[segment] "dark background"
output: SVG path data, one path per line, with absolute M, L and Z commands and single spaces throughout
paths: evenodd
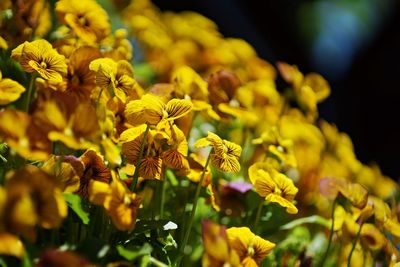
M 357 157 L 364 163 L 377 162 L 380 166 L 383 173 L 397 180 L 400 175 L 399 164 L 400 166 L 400 129 L 399 125 L 400 93 L 399 83 L 400 73 L 400 8 L 398 0 L 342 0 L 324 1 L 278 0 L 155 0 L 154 3 L 163 10 L 180 11 L 189 10 L 196 11 L 216 22 L 223 36 L 243 38 L 253 46 L 261 57 L 274 64 L 278 61 L 285 61 L 297 65 L 303 73 L 315 71 L 327 78 L 332 88 L 332 95 L 319 106 L 320 117 L 336 124 L 340 130 L 348 133 L 353 141 Z

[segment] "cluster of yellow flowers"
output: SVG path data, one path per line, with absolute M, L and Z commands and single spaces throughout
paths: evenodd
M 131 40 L 127 29 L 113 29 L 107 13 L 95 0 L 60 0 L 53 6 L 45 0 L 30 0 L 15 2 L 7 1 L 0 3 L 0 163 L 0 254 L 35 260 L 38 266 L 84 266 L 94 266 L 71 251 L 87 239 L 97 237 L 118 248 L 119 258 L 106 258 L 97 262 L 110 266 L 133 266 L 142 257 L 141 267 L 151 263 L 157 266 L 192 266 L 198 257 L 186 257 L 200 247 L 203 266 L 260 266 L 267 261 L 274 266 L 300 266 L 310 258 L 314 265 L 325 266 L 335 256 L 340 266 L 372 266 L 374 261 L 393 266 L 400 260 L 397 244 L 400 240 L 400 226 L 397 209 L 398 185 L 380 172 L 379 166 L 362 164 L 356 157 L 350 137 L 330 123 L 318 119 L 318 104 L 330 96 L 330 85 L 321 75 L 314 73 L 303 74 L 296 66 L 278 61 L 276 67 L 259 57 L 251 46 L 243 40 L 223 37 L 213 22 L 194 12 L 161 12 L 148 0 L 135 0 L 126 6 L 118 0 L 114 3 L 143 53 L 156 80 L 135 73 Z M 283 254 L 286 228 L 274 227 L 275 233 L 267 232 L 265 225 L 272 222 L 283 225 L 285 215 L 296 227 L 315 215 L 323 221 L 321 228 L 325 242 L 319 255 L 303 252 Z M 166 220 L 179 222 L 167 236 L 155 226 Z M 52 247 L 65 247 L 36 255 L 28 249 L 26 241 L 42 250 Z M 143 252 L 145 244 L 164 249 L 159 253 Z M 278 75 L 288 86 L 279 91 L 276 85 Z M 116 263 L 122 258 L 132 263 Z M 202 232 L 202 247 L 197 230 Z M 51 25 L 53 15 L 59 19 Z M 135 252 L 129 244 L 137 245 Z

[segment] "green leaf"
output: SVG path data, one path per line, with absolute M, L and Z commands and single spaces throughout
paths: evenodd
M 66 201 L 68 205 L 78 216 L 82 221 L 83 223 L 87 225 L 89 222 L 89 217 L 88 213 L 83 210 L 81 203 L 81 198 L 77 195 L 69 193 L 64 193 L 64 198 Z
M 7 267 L 7 264 L 4 259 L 0 256 L 0 267 Z
M 25 253 L 21 263 L 21 267 L 32 267 L 32 264 L 30 259 L 28 253 Z
M 313 216 L 306 217 L 291 221 L 291 222 L 284 225 L 279 228 L 282 230 L 288 230 L 296 227 L 297 226 L 307 223 L 318 224 L 322 226 L 324 226 L 328 228 L 330 227 L 330 223 L 329 220 L 317 215 L 313 215 Z
M 137 258 L 143 256 L 148 255 L 152 252 L 152 248 L 150 244 L 146 243 L 137 251 L 133 251 L 122 246 L 123 245 L 118 245 L 117 248 L 119 255 L 129 261 L 132 261 Z

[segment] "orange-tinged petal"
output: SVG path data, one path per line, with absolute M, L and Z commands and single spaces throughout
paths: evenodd
M 103 205 L 106 201 L 106 199 L 109 195 L 111 191 L 110 185 L 106 183 L 94 180 L 90 180 L 88 190 L 89 196 L 89 200 L 93 203 L 97 205 Z

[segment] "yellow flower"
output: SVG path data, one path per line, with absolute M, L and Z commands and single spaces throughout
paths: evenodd
M 259 121 L 259 116 L 253 111 L 251 111 L 245 108 L 233 105 L 226 103 L 222 103 L 218 105 L 218 110 L 223 113 L 227 114 L 239 119 L 243 124 L 249 127 L 253 127 L 256 126 Z
M 97 153 L 93 150 L 87 150 L 80 158 L 81 162 L 83 163 L 84 169 L 82 174 L 80 178 L 80 185 L 79 189 L 77 193 L 86 199 L 88 195 L 88 188 L 90 181 L 94 180 L 99 181 L 105 183 L 109 183 L 111 177 L 111 173 L 105 164 L 102 156 Z
M 277 171 L 268 164 L 266 163 L 258 162 L 249 167 L 249 177 L 257 192 L 260 196 L 266 198 L 264 199 L 268 201 L 277 203 L 283 207 L 285 207 L 287 212 L 291 214 L 295 214 L 299 211 L 292 202 L 297 194 L 298 190 L 293 183 L 293 181 L 285 175 Z
M 0 228 L 2 229 L 0 232 L 0 255 L 10 255 L 16 257 L 21 258 L 25 252 L 24 246 L 21 240 L 16 236 L 12 234 L 5 232 L 3 222 L 6 221 L 2 218 L 9 215 L 4 213 L 6 212 L 5 208 L 7 197 L 7 192 L 4 188 L 0 186 Z
M 80 100 L 84 101 L 88 101 L 96 85 L 95 80 L 95 75 L 89 68 L 89 64 L 94 60 L 100 57 L 101 55 L 100 51 L 93 47 L 87 46 L 83 46 L 76 49 L 69 58 L 68 70 L 67 79 L 67 92 L 71 94 L 76 95 Z
M 117 62 L 109 58 L 101 58 L 92 61 L 89 66 L 90 70 L 95 71 L 96 73 L 96 83 L 100 88 L 105 89 L 109 91 L 111 96 L 116 95 L 121 101 L 125 103 L 127 96 L 131 96 L 135 94 L 138 96 L 135 91 L 136 83 L 133 77 L 133 69 L 129 62 L 124 60 L 120 60 Z
M 198 183 L 200 180 L 206 163 L 206 159 L 204 158 L 200 158 L 198 154 L 192 153 L 189 156 L 188 161 L 189 165 L 189 173 L 187 173 L 188 170 L 183 170 L 179 172 L 178 173 L 183 176 L 187 176 L 190 181 Z M 207 186 L 210 184 L 212 176 L 210 166 L 207 166 L 207 168 L 204 175 L 203 182 L 202 186 Z
M 7 199 L 5 205 L 5 209 L 9 211 L 7 217 L 3 218 L 6 222 L 6 228 L 12 232 L 23 236 L 31 240 L 36 239 L 35 227 L 37 224 L 46 229 L 51 229 L 60 227 L 63 220 L 67 215 L 67 205 L 62 194 L 61 190 L 58 186 L 58 181 L 52 176 L 40 169 L 31 165 L 26 165 L 25 167 L 11 174 L 11 177 L 6 182 L 5 187 L 7 191 Z
M 0 255 L 5 255 L 12 256 L 20 258 L 22 258 L 25 253 L 25 249 L 23 244 L 21 240 L 15 235 L 5 232 L 0 232 Z
M 263 260 L 272 250 L 275 246 L 275 244 L 258 236 L 251 232 L 249 228 L 245 227 L 231 227 L 226 230 L 230 245 L 236 252 L 238 254 L 243 267 L 255 267 L 259 266 Z
M 111 31 L 111 27 L 108 16 L 103 8 L 93 0 L 61 0 L 56 3 L 55 9 L 57 14 L 61 21 L 71 28 L 77 36 L 89 44 L 92 45 L 96 44 L 109 35 Z
M 91 180 L 89 184 L 89 198 L 91 202 L 97 205 L 102 205 L 106 210 L 117 228 L 122 231 L 131 231 L 135 227 L 137 211 L 140 205 L 141 201 L 138 195 L 132 193 L 120 179 L 115 172 L 112 172 L 112 180 L 111 185 L 100 181 Z
M 208 80 L 208 88 L 210 95 L 209 99 L 212 105 L 217 105 L 221 103 L 229 103 L 233 99 L 240 84 L 240 80 L 238 78 L 234 73 L 223 70 L 217 72 L 212 74 L 211 75 Z
M 47 138 L 46 134 L 38 127 L 33 119 L 26 113 L 11 109 L 0 111 L 0 135 L 3 140 L 7 142 L 8 145 L 24 158 L 32 160 L 46 160 L 50 154 L 51 148 L 51 143 Z
M 95 108 L 89 103 L 76 103 L 75 99 L 67 95 L 63 95 L 62 102 L 48 101 L 43 103 L 35 112 L 34 116 L 43 127 L 48 127 L 48 138 L 52 141 L 60 141 L 70 148 L 77 149 L 86 149 L 96 146 L 90 142 L 98 136 L 100 129 Z
M 43 164 L 42 169 L 51 175 L 55 176 L 59 180 L 62 191 L 66 193 L 71 193 L 75 192 L 79 189 L 80 185 L 80 177 L 83 173 L 83 165 L 80 160 L 71 156 L 57 157 L 54 155 Z
M 1 70 L 0 72 L 0 105 L 6 105 L 15 101 L 16 101 L 25 90 L 25 88 L 17 82 L 11 79 L 5 78 L 3 80 Z
M 161 155 L 164 164 L 168 167 L 175 169 L 189 169 L 189 165 L 186 158 L 188 154 L 188 143 L 185 136 L 181 130 L 175 125 L 173 125 L 170 131 L 170 135 L 166 145 L 167 149 L 164 150 Z
M 317 109 L 316 105 L 326 99 L 330 94 L 330 87 L 327 81 L 320 75 L 316 73 L 310 73 L 305 76 L 299 71 L 297 67 L 293 65 L 293 66 L 283 62 L 278 62 L 278 69 L 285 81 L 292 85 L 296 94 L 299 104 L 312 114 L 317 114 Z
M 327 177 L 320 180 L 320 188 L 321 194 L 331 199 L 334 199 L 341 195 L 350 201 L 352 205 L 356 207 L 361 209 L 365 207 L 367 203 L 368 197 L 368 191 L 361 185 L 357 183 L 353 183 L 349 181 L 342 178 L 331 177 Z
M 151 94 L 147 94 L 142 96 L 141 100 L 134 100 L 129 102 L 126 107 L 125 112 L 126 117 L 128 122 L 133 125 L 137 125 L 147 123 L 152 125 L 156 125 L 163 120 L 172 121 L 184 116 L 189 113 L 192 109 L 193 105 L 190 100 L 177 99 L 173 99 L 164 104 L 159 97 L 155 96 Z
M 222 139 L 218 136 L 212 132 L 208 132 L 208 136 L 204 138 L 197 140 L 194 146 L 199 148 L 201 147 L 212 146 L 213 149 L 210 155 L 212 165 L 225 172 L 239 172 L 241 167 L 239 161 L 242 150 L 240 146 L 232 142 Z
M 1 36 L 0 37 L 0 49 L 8 49 L 8 45 L 6 40 Z
M 204 252 L 203 256 L 202 263 L 204 267 L 215 267 L 226 266 L 237 267 L 242 266 L 238 255 L 234 249 L 232 249 L 229 243 L 226 231 L 226 227 L 215 223 L 211 221 L 206 220 L 202 222 L 202 237 L 204 245 Z
M 292 139 L 286 139 L 282 138 L 279 132 L 277 127 L 272 127 L 262 133 L 260 137 L 252 141 L 253 144 L 262 144 L 268 153 L 270 153 L 285 165 L 293 167 L 297 167 L 297 162 L 294 153 L 293 145 L 294 146 Z
M 149 131 L 147 135 L 147 140 L 145 141 L 144 150 L 143 156 L 140 163 L 139 175 L 145 179 L 162 179 L 163 172 L 162 171 L 162 159 L 160 155 L 160 151 L 159 147 L 155 144 L 153 135 L 153 131 Z M 120 141 L 122 144 L 122 154 L 126 156 L 126 159 L 128 163 L 136 165 L 139 157 L 141 145 L 144 140 L 144 134 L 146 125 L 142 125 L 140 126 L 131 128 L 125 131 L 121 134 Z
M 67 74 L 67 66 L 65 61 L 65 57 L 59 54 L 52 46 L 48 41 L 41 39 L 30 42 L 26 42 L 20 45 L 12 51 L 11 57 L 19 62 L 24 70 L 27 72 L 32 72 L 36 71 L 43 78 L 47 80 L 51 80 L 55 82 L 61 82 L 63 79 L 63 75 Z
M 187 66 L 182 66 L 174 71 L 171 76 L 171 80 L 174 85 L 174 91 L 177 97 L 182 98 L 188 96 L 192 99 L 208 101 L 208 94 L 207 83 L 191 68 Z

